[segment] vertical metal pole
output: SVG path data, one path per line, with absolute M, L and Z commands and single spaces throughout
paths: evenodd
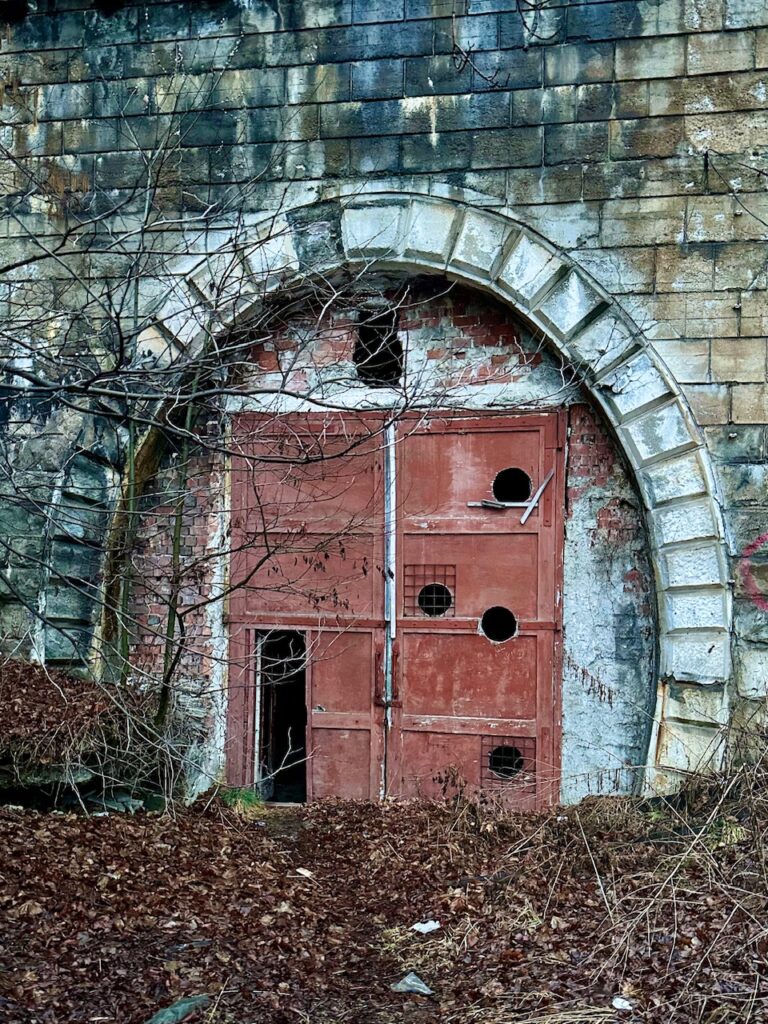
M 395 460 L 396 429 L 394 423 L 389 423 L 385 429 L 385 471 L 384 475 L 385 501 L 384 529 L 385 533 L 385 620 L 386 624 L 384 660 L 384 690 L 386 723 L 387 731 L 391 728 L 392 721 L 393 679 L 393 648 L 396 635 L 397 602 L 396 521 L 396 483 Z

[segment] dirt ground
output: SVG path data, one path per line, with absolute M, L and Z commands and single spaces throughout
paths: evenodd
M 183 1004 L 164 1019 L 215 1024 L 327 1024 L 443 1021 L 464 1024 L 577 1024 L 581 1022 L 727 1022 L 768 1020 L 768 893 L 762 822 L 748 805 L 709 801 L 692 814 L 619 800 L 600 801 L 541 815 L 515 816 L 472 805 L 324 803 L 304 808 L 236 812 L 217 800 L 177 814 L 83 815 L 0 809 L 0 1020 L 3 1024 L 59 1022 L 141 1024 L 185 997 L 209 996 L 207 1005 Z M 390 987 L 412 971 L 434 994 L 398 993 Z M 441 928 L 421 936 L 411 925 L 433 918 Z

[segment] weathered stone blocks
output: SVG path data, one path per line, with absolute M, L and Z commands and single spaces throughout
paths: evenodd
M 679 681 L 688 681 L 701 684 L 726 681 L 730 678 L 731 661 L 730 652 L 731 639 L 726 631 L 708 633 L 704 632 L 671 634 L 662 646 L 661 669 L 662 677 L 670 677 Z
M 658 537 L 661 544 L 673 544 L 685 541 L 696 541 L 702 538 L 718 538 L 718 526 L 716 522 L 712 505 L 707 500 L 699 499 L 698 500 L 686 501 L 657 509 L 653 514 L 658 532 Z
M 539 318 L 560 337 L 567 338 L 589 317 L 603 305 L 604 301 L 595 289 L 579 276 L 575 271 L 571 272 L 551 290 L 536 309 Z
M 402 252 L 403 234 L 402 218 L 407 211 L 399 204 L 390 203 L 386 205 L 373 205 L 353 206 L 343 210 L 341 221 L 342 238 L 345 251 L 351 258 L 395 258 Z
M 292 228 L 283 217 L 272 218 L 253 233 L 249 233 L 244 251 L 245 260 L 254 278 L 256 287 L 259 292 L 273 289 L 289 279 L 299 271 L 299 260 Z
M 725 737 L 721 729 L 710 729 L 692 724 L 667 720 L 662 726 L 660 731 L 657 755 L 659 765 L 663 767 L 669 766 L 678 771 L 689 773 L 717 770 L 721 766 L 725 747 Z
M 668 459 L 645 467 L 640 474 L 653 504 L 658 505 L 684 497 L 694 497 L 706 494 L 708 487 L 699 452 L 692 452 L 681 457 Z
M 169 279 L 166 286 L 170 297 L 163 307 L 162 316 L 158 320 L 159 325 L 184 348 L 191 346 L 207 328 L 213 319 L 210 308 L 195 291 L 191 290 L 182 279 Z
M 458 237 L 452 253 L 450 263 L 458 270 L 478 280 L 485 281 L 490 280 L 494 268 L 500 258 L 504 245 L 512 230 L 512 226 L 503 219 L 469 210 L 466 214 L 460 228 Z
M 723 560 L 722 551 L 719 545 L 713 541 L 708 543 L 694 543 L 679 547 L 662 547 L 658 552 L 660 573 L 667 587 L 693 587 L 701 585 L 719 586 L 728 583 Z
M 738 679 L 738 691 L 740 696 L 750 700 L 768 700 L 768 646 L 740 642 L 737 646 L 737 663 L 739 668 Z
M 665 701 L 666 718 L 720 728 L 728 725 L 730 704 L 725 686 L 716 684 L 704 686 L 671 682 L 666 686 Z
M 203 262 L 201 267 L 188 276 L 188 280 L 200 293 L 219 319 L 225 321 L 234 319 L 258 297 L 258 292 L 254 282 L 244 263 L 236 238 L 232 237 L 232 244 L 223 246 L 221 251 L 215 252 Z
M 623 419 L 632 414 L 672 393 L 671 387 L 647 352 L 641 352 L 602 378 L 600 382 L 600 391 L 619 418 Z
M 569 353 L 576 363 L 583 366 L 593 376 L 599 376 L 640 344 L 640 335 L 612 313 L 606 312 L 572 337 L 568 345 Z
M 667 456 L 695 445 L 697 440 L 692 436 L 687 422 L 680 407 L 675 401 L 660 408 L 647 412 L 628 422 L 622 428 L 623 434 L 641 463 L 657 458 L 662 455 Z
M 728 630 L 728 611 L 726 590 L 719 586 L 711 589 L 698 586 L 688 591 L 671 590 L 666 593 L 665 608 L 669 629 L 673 631 L 687 631 L 703 628 Z
M 552 252 L 525 233 L 520 233 L 499 272 L 497 282 L 499 287 L 514 300 L 521 301 L 529 306 L 534 306 L 540 296 L 565 269 L 562 260 Z

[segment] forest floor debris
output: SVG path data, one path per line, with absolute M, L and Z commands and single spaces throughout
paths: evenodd
M 625 799 L 587 801 L 581 807 L 530 816 L 474 805 L 331 802 L 241 816 L 218 800 L 179 813 L 93 816 L 0 808 L 0 1019 L 6 1024 L 143 1024 L 164 1008 L 207 995 L 191 1008 L 190 1024 L 378 1024 L 437 1021 L 449 1024 L 575 1024 L 582 1022 L 724 1023 L 768 1020 L 768 897 L 763 790 L 739 801 L 708 798 L 695 812 L 644 807 Z M 392 986 L 412 972 L 434 993 L 428 996 L 393 991 Z M 412 921 L 439 920 L 442 928 L 424 936 L 413 931 Z

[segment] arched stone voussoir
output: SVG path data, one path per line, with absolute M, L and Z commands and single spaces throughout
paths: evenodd
M 481 288 L 513 307 L 576 371 L 609 422 L 637 481 L 657 567 L 660 685 L 649 757 L 657 781 L 691 770 L 697 750 L 705 760 L 720 744 L 712 735 L 727 716 L 732 613 L 722 519 L 709 458 L 698 427 L 673 377 L 646 341 L 642 331 L 596 281 L 532 229 L 503 212 L 447 197 L 368 189 L 359 195 L 341 195 L 286 211 L 251 228 L 225 272 L 220 252 L 187 272 L 159 318 L 163 336 L 170 331 L 181 345 L 192 331 L 183 320 L 186 301 L 203 302 L 211 315 L 231 324 L 263 296 L 314 274 L 365 268 L 434 273 Z
M 215 335 L 227 330 L 250 315 L 267 296 L 301 276 L 301 266 L 296 250 L 294 229 L 284 217 L 272 217 L 250 228 L 237 232 L 217 232 L 210 251 L 175 261 L 166 273 L 140 281 L 139 303 L 149 324 L 138 336 L 137 357 L 153 357 L 158 365 L 169 366 L 198 351 Z

